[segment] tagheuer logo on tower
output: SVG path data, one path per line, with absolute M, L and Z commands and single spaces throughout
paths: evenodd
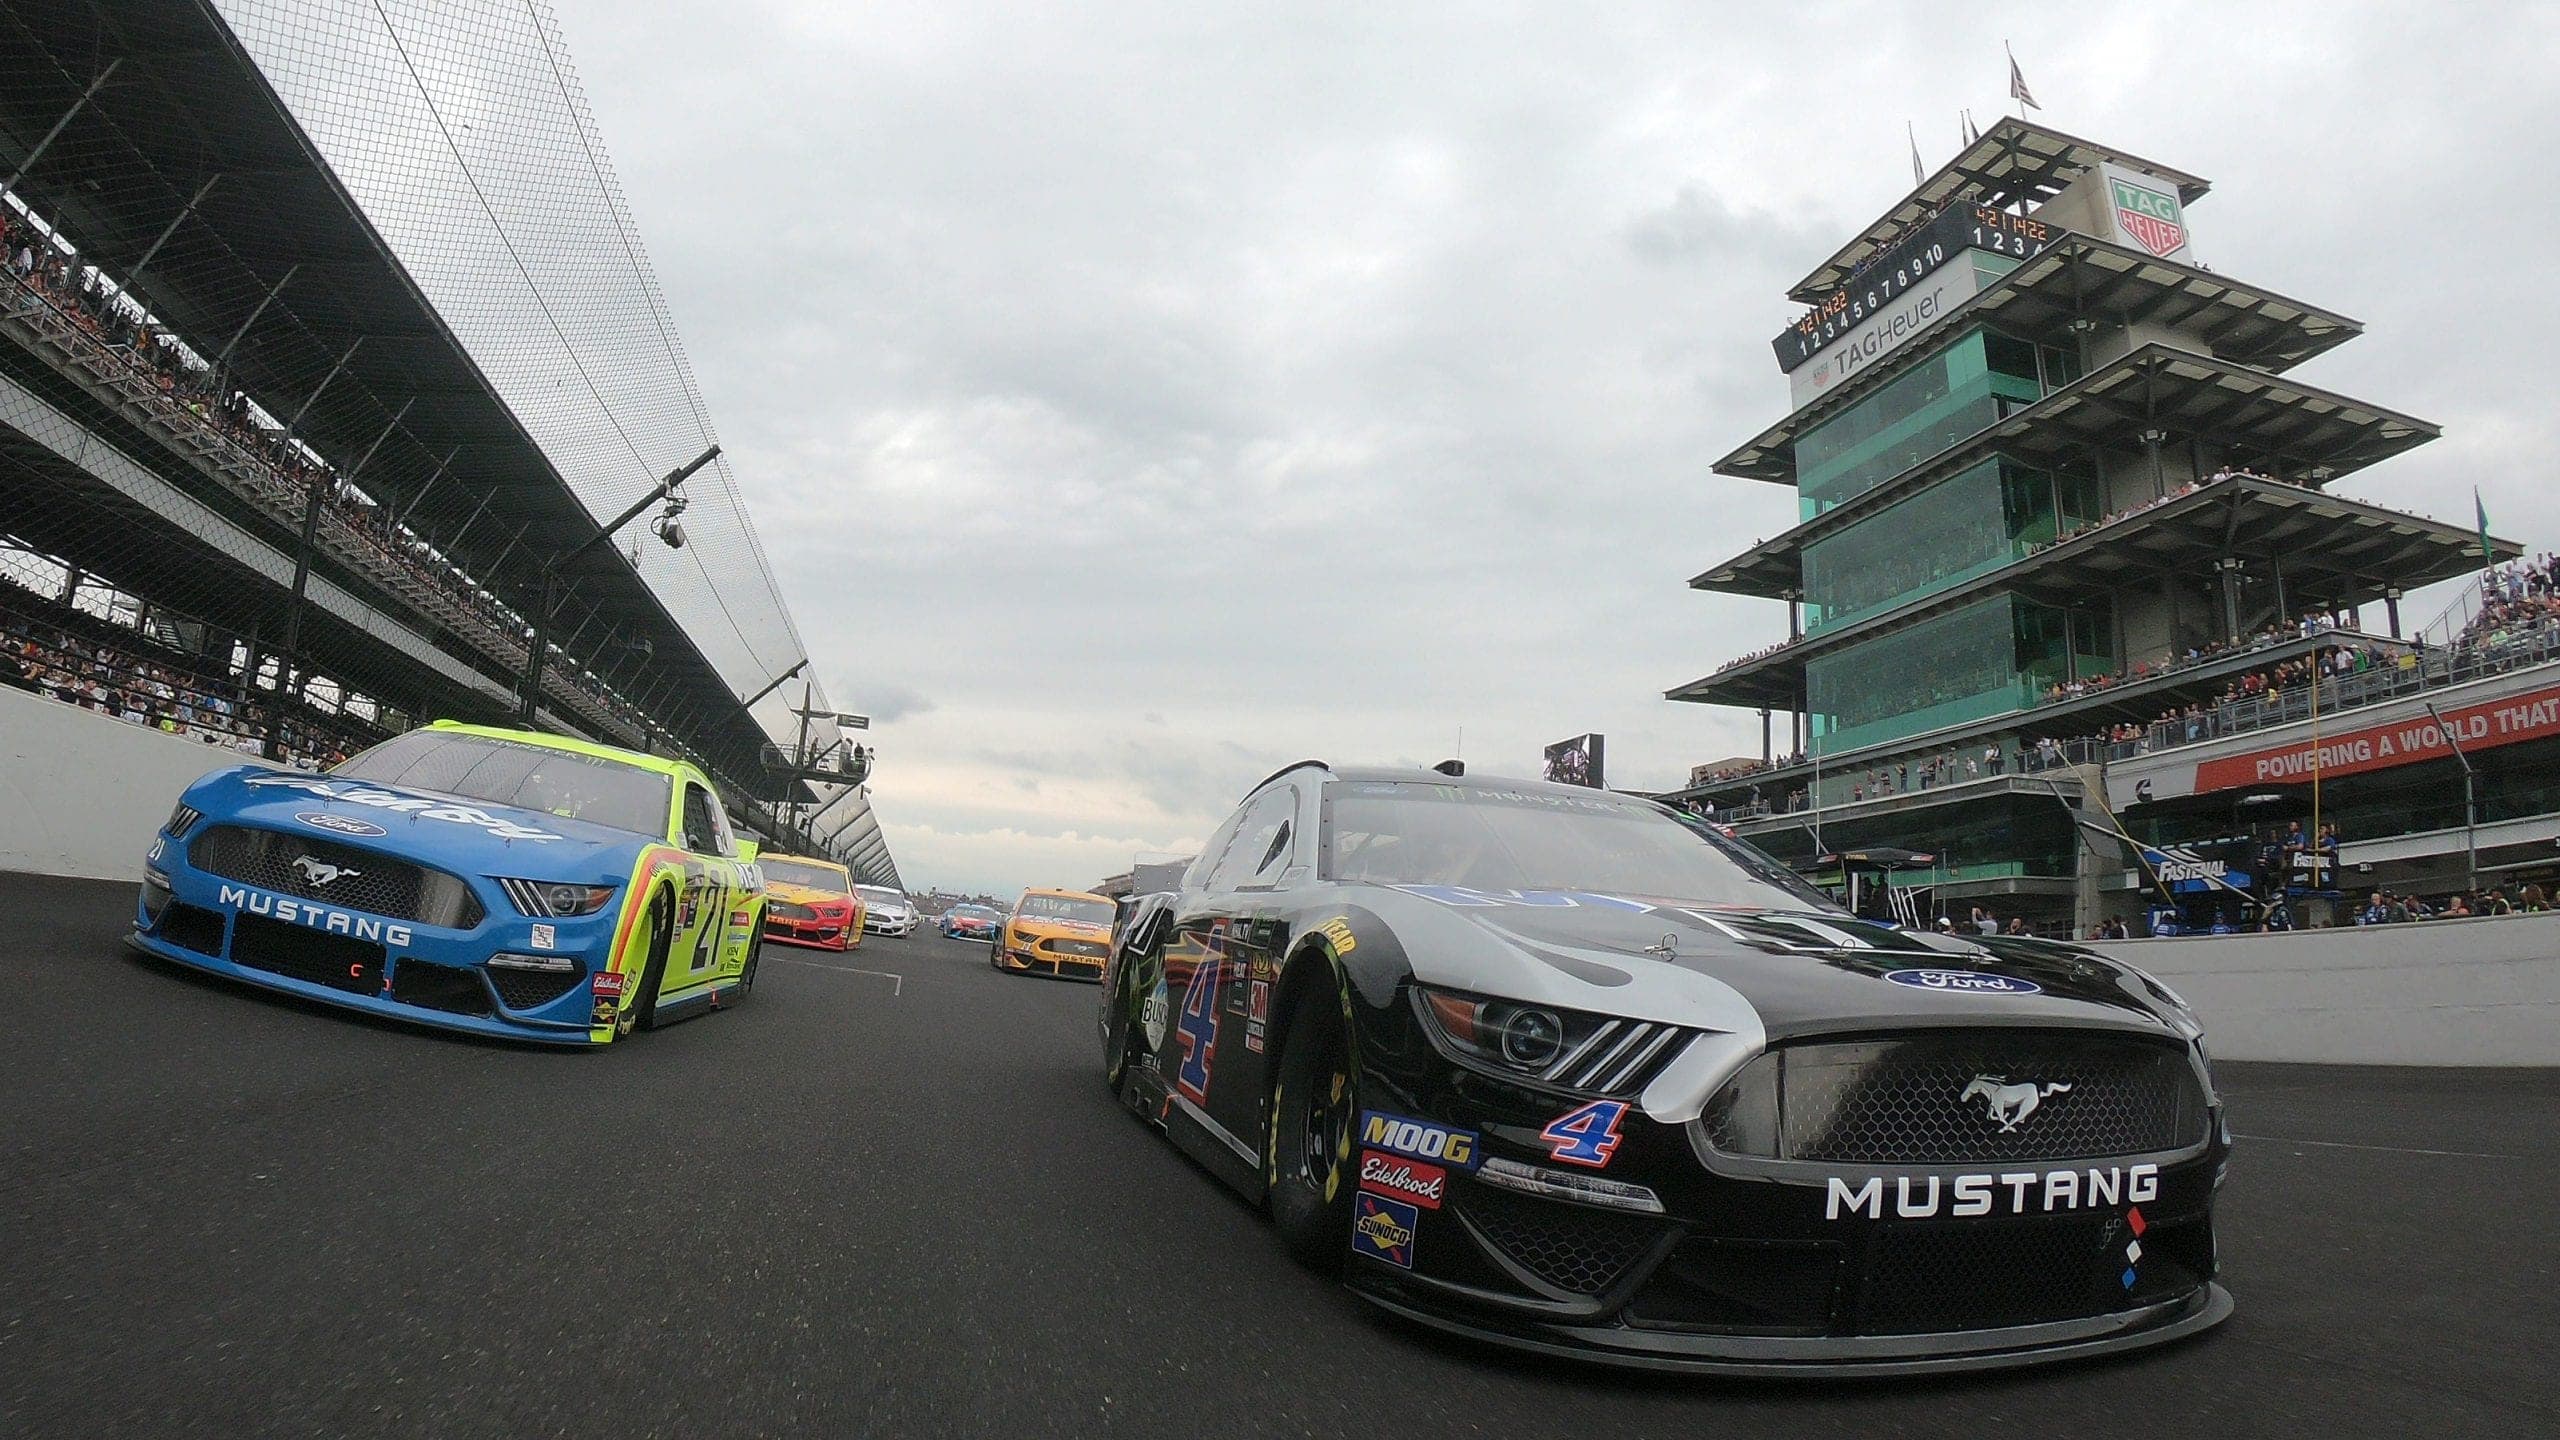
M 2166 257 L 2186 245 L 2182 211 L 2176 195 L 2112 177 L 2111 192 L 2118 227 L 2155 256 Z

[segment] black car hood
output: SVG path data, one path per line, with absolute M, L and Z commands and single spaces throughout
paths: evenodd
M 1358 885 L 1345 892 L 1390 925 L 1423 983 L 1594 1012 L 1775 1039 L 1802 1033 L 1964 1025 L 2032 1025 L 2119 1028 L 2184 1039 L 2192 1023 L 2140 974 L 2090 951 L 2050 942 L 1929 935 L 1830 913 L 1572 892 L 1483 892 L 1442 887 Z

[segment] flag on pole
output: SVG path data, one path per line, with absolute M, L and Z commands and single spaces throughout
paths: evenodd
M 2026 83 L 2013 51 L 2009 51 L 2008 56 L 2010 64 L 2010 96 L 2020 102 L 2022 116 L 2024 108 L 2042 108 L 2032 95 Z M 2004 51 L 2008 51 L 2008 43 L 2004 41 Z
M 1961 112 L 1963 143 L 1969 146 L 1980 139 L 1980 132 L 1967 108 Z
M 2482 553 L 2484 570 L 2494 569 L 2494 554 L 2489 529 L 2489 522 L 2479 490 L 2475 484 L 2474 490 L 2476 523 L 2479 543 Z
M 1906 120 L 1906 131 L 1910 144 L 1910 154 L 1915 186 L 1923 182 L 1925 175 L 1924 167 L 1916 141 L 1916 132 L 1912 122 Z

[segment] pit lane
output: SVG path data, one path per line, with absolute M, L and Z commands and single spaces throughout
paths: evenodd
M 979 944 L 873 937 L 848 956 L 771 946 L 751 1003 L 602 1053 L 555 1053 L 443 1036 L 267 996 L 132 957 L 121 947 L 129 887 L 0 877 L 0 1435 L 1563 1435 L 2519 1435 L 2560 1429 L 2560 1389 L 2542 1352 L 2560 1325 L 2560 1074 L 2226 1067 L 2239 1144 L 2224 1210 L 2225 1266 L 2241 1310 L 2218 1334 L 2166 1351 L 2068 1368 L 1912 1385 L 1733 1385 L 1630 1376 L 1492 1352 L 1395 1323 L 1287 1263 L 1252 1212 L 1116 1109 L 1097 1081 L 1089 986 L 991 973 Z

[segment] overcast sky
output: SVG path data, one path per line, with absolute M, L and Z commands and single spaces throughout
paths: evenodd
M 2343 483 L 2342 491 L 2466 522 L 2477 482 L 2499 533 L 2545 549 L 2560 535 L 2551 347 L 2560 330 L 2549 157 L 2560 134 L 2560 8 L 2317 4 L 1606 6 L 840 4 L 835 0 L 555 0 L 578 66 L 791 605 L 838 702 L 876 716 L 876 806 L 910 883 L 997 889 L 1083 882 L 1199 840 L 1261 775 L 1294 758 L 1430 763 L 1460 750 L 1474 770 L 1533 775 L 1544 742 L 1603 731 L 1613 785 L 1667 787 L 1697 761 L 1759 750 L 1753 714 L 1665 702 L 1660 692 L 1785 633 L 1779 604 L 1688 592 L 1686 577 L 1793 522 L 1792 491 L 1710 475 L 1708 464 L 1787 409 L 1767 340 L 1793 313 L 1783 289 L 1909 189 L 1908 120 L 1932 170 L 1956 150 L 1959 108 L 2002 112 L 2010 39 L 2049 124 L 2212 179 L 2189 218 L 2199 255 L 2220 271 L 2363 319 L 2368 335 L 2302 370 L 2304 379 L 2444 424 L 2444 441 Z

